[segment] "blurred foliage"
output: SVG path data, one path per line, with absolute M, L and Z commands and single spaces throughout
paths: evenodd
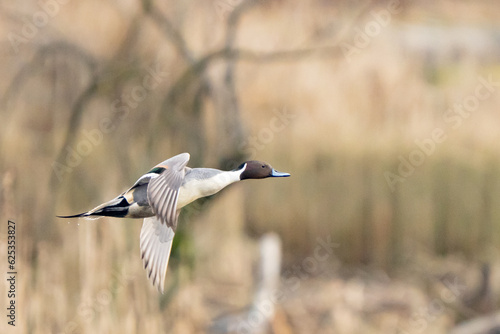
M 317 309 L 304 307 L 300 293 L 289 292 L 273 324 L 274 333 L 308 332 L 377 333 L 397 329 L 416 333 L 415 312 L 434 299 L 447 268 L 466 277 L 468 291 L 481 284 L 480 273 L 497 278 L 500 229 L 500 159 L 498 154 L 500 86 L 498 4 L 493 1 L 392 1 L 201 1 L 47 2 L 2 3 L 0 28 L 3 33 L 1 98 L 0 216 L 19 223 L 20 320 L 22 333 L 118 332 L 202 332 L 217 314 L 245 306 L 251 297 L 255 238 L 273 230 L 283 239 L 284 275 L 312 255 L 320 237 L 330 236 L 337 245 L 334 255 L 304 279 L 299 292 L 315 297 Z M 75 222 L 55 219 L 55 215 L 85 211 L 123 191 L 153 165 L 182 151 L 192 154 L 189 165 L 231 169 L 246 159 L 260 159 L 293 176 L 287 179 L 244 182 L 184 209 L 170 267 L 167 294 L 161 297 L 148 286 L 138 254 L 140 221 L 105 219 Z M 460 308 L 427 321 L 429 333 L 441 333 L 457 320 L 470 318 L 496 308 L 500 288 L 496 282 L 491 288 L 492 302 L 486 309 Z M 395 327 L 390 329 L 379 311 L 363 308 L 379 297 L 373 286 L 382 289 L 397 305 L 389 312 Z M 430 144 L 436 129 L 442 129 L 441 141 Z M 367 302 L 357 301 L 360 291 L 367 291 Z M 476 97 L 479 85 L 482 92 L 491 92 L 485 99 Z M 394 282 L 385 272 L 405 282 Z

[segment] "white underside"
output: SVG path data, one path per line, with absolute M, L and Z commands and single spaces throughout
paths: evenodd
M 223 172 L 212 177 L 211 178 L 198 180 L 194 179 L 187 182 L 180 188 L 177 206 L 178 210 L 197 199 L 215 194 L 222 189 L 232 183 L 239 181 L 242 170 L 237 171 L 231 171 Z

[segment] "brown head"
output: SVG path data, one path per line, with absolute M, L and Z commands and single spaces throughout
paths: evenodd
M 241 164 L 236 170 L 240 170 L 243 169 L 243 171 L 240 175 L 240 180 L 249 179 L 260 179 L 270 177 L 287 177 L 291 175 L 289 173 L 285 173 L 279 172 L 274 169 L 267 163 L 253 160 L 252 161 L 248 161 Z

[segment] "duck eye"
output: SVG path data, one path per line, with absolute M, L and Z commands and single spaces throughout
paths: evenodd
M 260 166 L 263 168 L 265 168 L 265 165 Z

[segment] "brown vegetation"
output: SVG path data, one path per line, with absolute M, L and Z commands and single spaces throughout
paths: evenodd
M 1 102 L 0 216 L 3 224 L 9 219 L 17 223 L 18 333 L 204 333 L 216 317 L 242 309 L 250 302 L 254 288 L 253 269 L 258 257 L 256 238 L 272 230 L 281 237 L 283 246 L 282 292 L 270 330 L 274 333 L 444 333 L 460 322 L 493 312 L 499 305 L 500 182 L 499 129 L 500 82 L 498 4 L 493 1 L 382 2 L 322 1 L 156 1 L 128 2 L 92 1 L 60 3 L 54 0 L 46 7 L 35 1 L 2 5 Z M 184 151 L 192 153 L 190 165 L 229 169 L 248 158 L 268 161 L 278 170 L 292 173 L 292 178 L 237 184 L 211 199 L 192 204 L 182 214 L 167 278 L 168 292 L 161 296 L 149 286 L 139 255 L 140 221 L 111 219 L 71 221 L 56 219 L 54 215 L 81 212 L 117 195 L 157 162 Z M 320 241 L 329 236 L 335 245 L 333 253 L 313 267 L 306 267 Z M 0 238 L 0 263 L 6 264 L 6 238 Z

